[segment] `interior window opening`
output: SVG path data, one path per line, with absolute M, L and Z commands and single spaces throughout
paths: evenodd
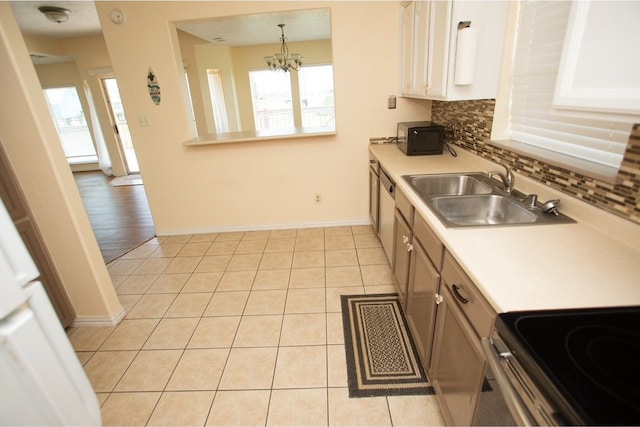
M 77 90 L 74 86 L 65 86 L 67 87 L 45 88 L 44 93 L 53 119 L 60 138 L 65 155 L 70 165 L 97 162 L 98 158 L 94 142 L 86 120 L 85 114 L 83 110 Z

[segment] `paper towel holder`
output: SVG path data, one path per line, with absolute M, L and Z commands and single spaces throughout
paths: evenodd
M 457 28 L 457 42 L 455 59 L 454 80 L 454 85 L 469 85 L 473 84 L 475 72 L 477 49 L 477 28 L 471 27 L 472 21 L 459 21 Z

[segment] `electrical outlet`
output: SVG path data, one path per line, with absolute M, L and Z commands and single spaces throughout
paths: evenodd
M 138 120 L 140 128 L 141 127 L 149 127 L 150 125 L 149 119 L 147 115 L 138 115 Z
M 321 194 L 316 194 L 315 197 L 315 204 L 321 204 Z

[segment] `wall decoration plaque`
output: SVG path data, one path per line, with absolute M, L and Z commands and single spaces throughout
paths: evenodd
M 151 98 L 155 105 L 159 105 L 161 100 L 161 93 L 159 83 L 157 77 L 150 67 L 147 74 L 147 87 Z

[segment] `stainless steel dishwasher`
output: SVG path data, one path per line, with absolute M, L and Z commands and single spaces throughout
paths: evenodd
M 393 255 L 394 221 L 395 199 L 395 183 L 384 169 L 380 166 L 379 180 L 380 178 L 379 211 L 379 224 L 378 235 L 381 241 L 382 245 L 390 264 L 393 265 Z

